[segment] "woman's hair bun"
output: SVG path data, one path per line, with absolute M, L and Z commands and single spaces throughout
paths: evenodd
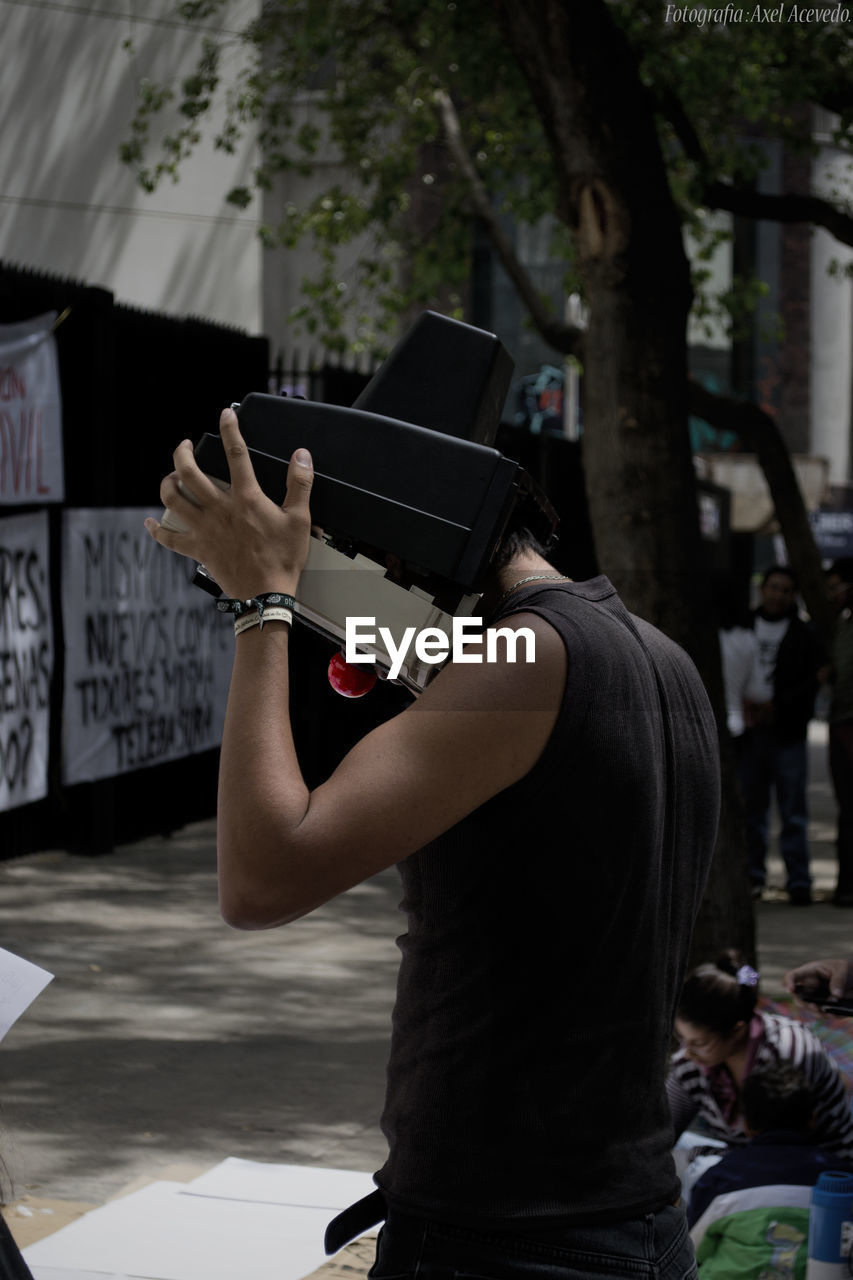
M 715 963 L 701 965 L 692 971 L 685 980 L 676 1012 L 678 1018 L 695 1026 L 707 1028 L 717 1034 L 728 1036 L 739 1022 L 748 1021 L 754 1012 L 758 994 L 758 973 L 747 964 L 744 954 L 733 947 L 720 953 Z

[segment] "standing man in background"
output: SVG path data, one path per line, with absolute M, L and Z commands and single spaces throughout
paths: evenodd
M 765 883 L 771 791 L 775 792 L 781 823 L 780 852 L 786 867 L 786 888 L 792 905 L 809 905 L 812 900 L 807 835 L 807 728 L 813 712 L 823 654 L 815 628 L 800 617 L 796 602 L 796 582 L 789 567 L 775 564 L 765 572 L 761 588 L 761 604 L 752 617 L 759 655 L 755 679 L 748 693 L 740 771 L 746 816 L 749 871 L 755 897 L 760 897 Z
M 832 693 L 829 730 L 829 765 L 838 807 L 837 847 L 838 875 L 833 901 L 838 907 L 853 907 L 853 614 L 850 607 L 853 602 L 853 557 L 844 557 L 833 562 L 827 576 L 828 594 L 838 613 L 831 646 L 831 670 L 830 677 Z

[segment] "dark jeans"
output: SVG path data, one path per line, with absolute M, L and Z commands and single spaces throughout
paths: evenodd
M 838 864 L 838 878 L 836 891 L 838 895 L 853 895 L 853 720 L 829 724 L 829 758 L 830 770 L 838 806 L 837 850 Z
M 368 1275 L 376 1280 L 575 1280 L 596 1280 L 653 1277 L 657 1280 L 695 1280 L 697 1269 L 682 1207 L 669 1206 L 658 1212 L 633 1220 L 601 1226 L 543 1231 L 539 1237 L 498 1232 L 490 1234 L 404 1216 L 391 1210 L 380 1233 L 376 1261 Z
M 808 819 L 807 796 L 807 748 L 805 738 L 786 742 L 770 730 L 757 728 L 743 734 L 739 758 L 739 770 L 745 810 L 749 874 L 754 885 L 763 885 L 766 877 L 765 864 L 768 841 L 768 822 L 771 794 L 774 790 L 781 822 L 780 853 L 786 865 L 788 891 L 811 888 L 807 838 Z

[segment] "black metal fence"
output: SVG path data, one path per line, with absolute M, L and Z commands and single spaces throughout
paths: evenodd
M 363 359 L 355 359 L 338 354 L 333 356 L 326 352 L 304 352 L 297 348 L 287 352 L 280 349 L 270 370 L 268 388 L 271 394 L 297 396 L 329 404 L 350 406 L 375 372 L 375 367 Z
M 66 507 L 156 506 L 160 480 L 170 466 L 172 448 L 183 435 L 192 436 L 216 425 L 221 407 L 253 390 L 266 390 L 269 364 L 267 340 L 198 319 L 178 319 L 117 304 L 108 290 L 0 263 L 0 324 L 12 323 L 53 311 L 60 317 L 55 331 L 62 396 Z M 60 582 L 62 507 L 48 506 L 55 659 L 51 690 L 49 788 L 45 799 L 0 813 L 0 856 L 7 857 L 50 846 L 97 853 L 119 842 L 173 828 L 214 811 L 216 752 L 207 752 L 133 773 L 66 788 L 60 782 L 63 690 L 63 635 Z M 17 515 L 37 508 L 0 505 L 0 515 Z

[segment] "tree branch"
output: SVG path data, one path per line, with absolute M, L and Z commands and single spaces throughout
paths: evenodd
M 712 393 L 693 379 L 688 379 L 688 410 L 717 428 L 733 431 L 741 440 L 749 452 L 755 453 L 768 485 L 781 531 L 792 562 L 797 566 L 798 584 L 812 618 L 826 639 L 832 630 L 833 616 L 826 594 L 820 554 L 816 545 L 801 489 L 787 448 L 774 418 L 756 404 Z
M 484 185 L 464 141 L 457 110 L 449 94 L 443 88 L 435 91 L 433 98 L 439 112 L 449 150 L 467 184 L 472 210 L 483 224 L 493 248 L 513 284 L 533 323 L 546 342 L 561 354 L 577 354 L 581 346 L 582 334 L 580 330 L 555 319 L 548 309 L 500 222 Z
M 679 142 L 687 158 L 696 165 L 704 182 L 708 180 L 710 169 L 708 158 L 703 145 L 679 98 L 670 87 L 662 87 L 657 89 L 654 96 L 659 111 L 670 123 L 674 129 Z
M 723 210 L 739 216 L 786 223 L 803 222 L 823 227 L 841 243 L 853 247 L 853 217 L 831 202 L 813 194 L 769 194 L 722 182 L 713 176 L 707 155 L 693 124 L 675 93 L 670 88 L 660 92 L 657 97 L 659 108 L 672 125 L 686 157 L 697 167 L 700 184 L 699 201 L 708 207 Z
M 816 195 L 781 194 L 773 195 L 736 187 L 714 180 L 703 188 L 703 202 L 711 208 L 722 209 L 740 216 L 786 223 L 803 222 L 823 227 L 841 243 L 853 247 L 853 217 L 832 203 Z

